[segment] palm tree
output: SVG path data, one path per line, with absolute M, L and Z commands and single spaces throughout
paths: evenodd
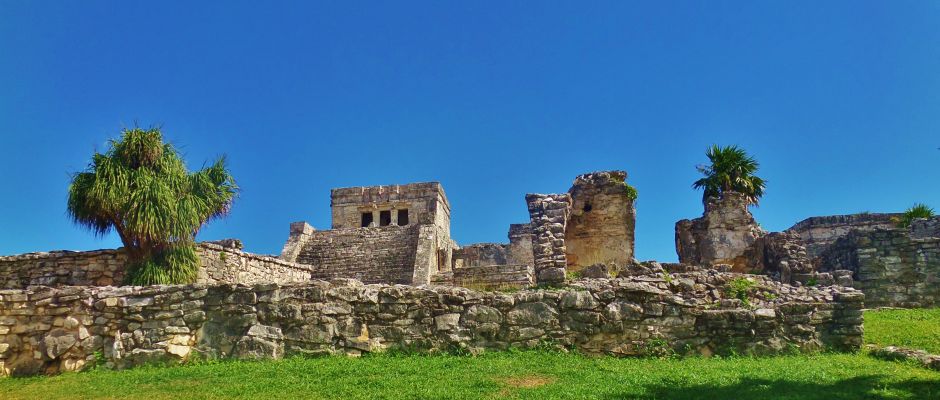
M 742 149 L 735 145 L 723 147 L 714 144 L 706 150 L 706 155 L 710 161 L 711 165 L 700 165 L 695 168 L 705 176 L 692 184 L 695 189 L 703 189 L 703 203 L 707 203 L 709 198 L 721 196 L 725 192 L 737 192 L 743 194 L 749 204 L 757 205 L 764 192 L 766 182 L 761 178 L 754 175 L 759 168 L 759 163 Z
M 90 230 L 97 236 L 103 236 L 113 229 L 120 236 L 128 256 L 127 282 L 134 284 L 153 284 L 190 283 L 195 281 L 199 261 L 194 246 L 196 234 L 207 221 L 226 215 L 239 189 L 221 157 L 204 169 L 190 174 L 175 148 L 164 142 L 159 128 L 143 129 L 123 129 L 121 139 L 108 142 L 110 149 L 104 153 L 95 153 L 87 169 L 74 175 L 70 184 L 67 211 L 75 223 Z

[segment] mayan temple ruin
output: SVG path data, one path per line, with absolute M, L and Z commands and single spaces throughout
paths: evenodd
M 110 367 L 121 368 L 153 362 L 182 361 L 196 355 L 221 358 L 277 358 L 293 354 L 358 354 L 403 348 L 431 351 L 459 348 L 472 352 L 534 346 L 547 343 L 595 354 L 642 355 L 652 341 L 696 354 L 773 354 L 791 350 L 853 350 L 862 346 L 862 306 L 937 306 L 940 296 L 940 218 L 915 220 L 909 228 L 896 228 L 891 214 L 862 214 L 807 218 L 782 232 L 767 232 L 756 223 L 743 196 L 730 192 L 705 202 L 703 216 L 676 222 L 675 239 L 679 264 L 635 260 L 636 191 L 629 185 L 625 171 L 604 171 L 578 175 L 566 193 L 523 195 L 530 219 L 509 225 L 505 243 L 460 244 L 451 234 L 451 207 L 442 185 L 436 182 L 334 189 L 330 192 L 332 224 L 323 230 L 302 221 L 290 223 L 287 241 L 278 257 L 245 253 L 239 240 L 198 243 L 200 266 L 197 283 L 189 285 L 124 286 L 127 256 L 122 249 L 75 252 L 63 251 L 0 256 L 0 375 L 24 375 L 83 369 L 98 353 Z M 743 280 L 755 290 L 734 291 Z

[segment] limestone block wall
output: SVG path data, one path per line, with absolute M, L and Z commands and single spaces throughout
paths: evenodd
M 452 272 L 452 281 L 448 284 L 456 286 L 479 290 L 494 290 L 531 287 L 535 284 L 534 266 L 530 265 L 522 265 L 514 264 L 504 265 L 482 265 L 459 268 L 455 268 Z
M 726 192 L 721 197 L 709 199 L 705 206 L 705 211 L 702 217 L 692 220 L 681 220 L 676 223 L 675 232 L 677 252 L 681 263 L 697 265 L 709 265 L 726 264 L 731 265 L 734 270 L 743 272 L 749 270 L 745 252 L 757 239 L 765 234 L 750 213 L 744 196 L 738 193 Z
M 270 256 L 265 256 L 244 252 L 238 249 L 210 243 L 200 243 L 197 248 L 201 263 L 197 283 L 218 284 L 245 284 L 268 283 L 284 284 L 310 281 L 312 276 L 315 271 L 312 267 L 289 262 Z
M 123 249 L 109 249 L 82 252 L 60 251 L 26 254 L 0 257 L 0 288 L 14 289 L 37 285 L 50 286 L 99 286 L 122 285 L 125 277 L 127 257 Z M 251 284 L 259 282 L 287 283 L 309 281 L 311 277 L 312 268 L 271 257 L 244 252 L 236 248 L 205 242 L 196 244 L 201 263 L 198 278 L 198 283 L 231 283 Z
M 911 236 L 915 238 L 940 237 L 940 216 L 927 219 L 917 219 L 913 221 L 910 226 Z
M 854 274 L 854 286 L 865 293 L 868 307 L 933 307 L 940 306 L 940 237 L 916 237 L 909 229 L 878 229 L 873 231 L 852 231 L 838 240 L 819 256 L 817 261 L 819 270 L 825 272 L 841 270 L 851 270 Z
M 526 198 L 533 234 L 533 254 L 536 277 L 538 283 L 558 283 L 565 281 L 567 262 L 565 244 L 565 234 L 571 200 L 569 194 L 527 194 Z
M 36 285 L 54 286 L 75 285 L 98 285 L 103 286 L 120 284 L 124 279 L 127 256 L 123 249 L 107 249 L 102 250 L 75 252 L 77 251 L 59 251 L 32 253 L 0 257 L 0 288 L 13 289 Z
M 421 225 L 410 225 L 313 231 L 296 240 L 301 242 L 300 248 L 295 259 L 282 258 L 288 261 L 311 266 L 313 277 L 319 279 L 342 278 L 353 278 L 369 283 L 391 283 L 414 284 L 416 275 L 416 260 L 431 262 L 431 256 L 436 263 L 437 254 L 427 254 L 426 248 L 421 257 L 417 257 L 419 240 L 422 232 Z
M 870 231 L 877 229 L 887 229 L 894 228 L 895 224 L 891 219 L 901 214 L 881 213 L 860 213 L 862 214 L 824 216 L 808 218 L 796 224 L 786 231 L 798 234 L 802 239 L 806 248 L 808 256 L 812 259 L 817 257 L 838 239 L 853 230 Z
M 460 268 L 478 266 L 501 265 L 505 265 L 509 263 L 510 255 L 508 244 L 490 243 L 478 243 L 461 247 L 453 251 L 454 268 Z
M 534 255 L 533 251 L 534 235 L 531 224 L 510 224 L 509 235 L 508 262 L 512 264 L 527 265 L 534 266 Z
M 757 239 L 747 250 L 745 254 L 749 270 L 747 272 L 769 275 L 782 282 L 787 283 L 793 282 L 794 278 L 814 271 L 814 267 L 807 254 L 800 236 L 792 232 L 773 232 Z
M 83 369 L 95 361 L 98 352 L 106 366 L 121 368 L 156 362 L 178 362 L 196 357 L 213 358 L 279 358 L 287 355 L 354 354 L 395 349 L 434 351 L 462 348 L 474 352 L 549 344 L 576 348 L 585 353 L 623 355 L 648 354 L 668 350 L 706 354 L 750 353 L 769 354 L 795 349 L 857 350 L 861 343 L 863 294 L 848 288 L 792 288 L 758 276 L 751 308 L 742 307 L 740 300 L 723 297 L 729 281 L 744 275 L 709 273 L 674 274 L 670 281 L 648 277 L 579 281 L 563 289 L 518 291 L 514 293 L 480 292 L 461 288 L 366 285 L 351 280 L 315 281 L 300 285 L 203 285 L 136 287 L 35 287 L 28 290 L 0 290 L 0 375 L 26 375 Z
M 630 188 L 625 182 L 627 175 L 625 171 L 605 171 L 580 175 L 575 180 L 569 191 L 571 198 L 571 210 L 565 233 L 567 270 L 578 271 L 595 264 L 604 264 L 616 270 L 622 269 L 633 261 L 635 241 L 634 237 L 636 214 Z

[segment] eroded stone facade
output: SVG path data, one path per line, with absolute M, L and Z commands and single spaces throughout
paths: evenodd
M 742 272 L 751 270 L 744 252 L 766 233 L 756 222 L 748 209 L 748 203 L 744 195 L 733 192 L 726 192 L 720 197 L 711 198 L 706 202 L 703 216 L 697 219 L 677 221 L 675 229 L 676 249 L 681 263 L 697 265 L 713 265 L 724 264 L 731 265 L 734 270 Z
M 603 264 L 614 270 L 620 270 L 633 262 L 635 241 L 634 237 L 636 214 L 633 196 L 635 192 L 626 182 L 627 174 L 623 171 L 608 171 L 581 175 L 577 177 L 569 191 L 571 202 L 570 212 L 565 231 L 565 246 L 567 269 L 573 272 L 578 272 L 591 265 Z

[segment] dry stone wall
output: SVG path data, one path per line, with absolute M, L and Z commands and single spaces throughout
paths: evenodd
M 868 307 L 933 307 L 940 306 L 940 235 L 931 237 L 918 237 L 909 229 L 878 229 L 873 231 L 853 231 L 839 239 L 822 254 L 817 261 L 820 271 L 850 270 L 854 275 L 854 286 L 866 293 Z
M 880 213 L 860 213 L 862 214 L 840 215 L 814 217 L 803 220 L 787 230 L 800 236 L 806 248 L 807 255 L 812 259 L 817 257 L 838 239 L 846 235 L 852 230 L 871 231 L 878 229 L 887 229 L 894 228 L 895 224 L 892 219 L 900 214 Z
M 861 344 L 863 294 L 847 287 L 793 288 L 762 277 L 703 271 L 672 275 L 668 280 L 653 276 L 578 281 L 562 289 L 521 291 L 512 293 L 479 292 L 462 288 L 365 285 L 353 280 L 315 281 L 300 285 L 204 285 L 132 287 L 33 287 L 27 290 L 0 290 L 0 371 L 4 375 L 28 375 L 82 369 L 95 362 L 97 352 L 108 367 L 122 368 L 156 362 L 176 362 L 196 358 L 278 358 L 286 355 L 357 354 L 395 349 L 438 351 L 461 349 L 473 352 L 545 345 L 571 347 L 590 354 L 639 355 L 673 351 L 706 354 L 750 353 L 770 354 L 791 350 L 857 350 Z M 752 308 L 744 307 L 739 299 L 726 295 L 728 284 L 735 279 L 753 279 L 757 289 L 749 295 Z
M 37 285 L 50 286 L 102 286 L 119 285 L 123 283 L 126 270 L 127 256 L 122 248 L 81 252 L 59 251 L 0 257 L 0 288 L 14 289 Z M 307 281 L 311 279 L 312 268 L 271 257 L 244 252 L 235 247 L 205 242 L 197 244 L 197 250 L 201 263 L 197 283 L 215 283 L 252 284 L 262 282 L 285 283 Z

